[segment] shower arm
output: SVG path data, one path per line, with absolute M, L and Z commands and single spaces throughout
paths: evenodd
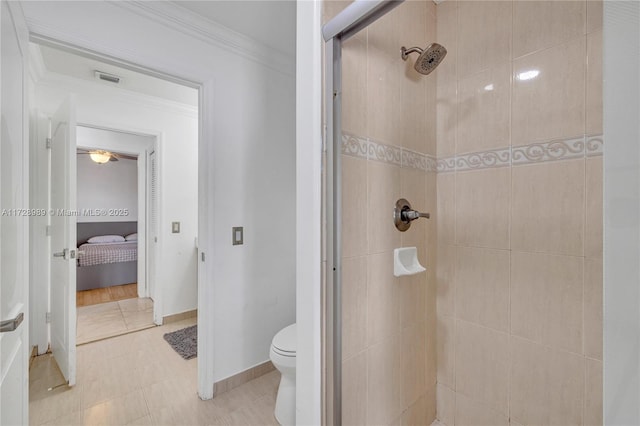
M 412 53 L 417 53 L 422 54 L 423 50 L 422 48 L 416 47 L 407 48 L 403 46 L 401 49 L 401 55 L 403 60 L 407 59 L 409 54 Z

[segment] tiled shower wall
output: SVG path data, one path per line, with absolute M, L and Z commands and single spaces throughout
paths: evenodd
M 397 199 L 404 197 L 418 210 L 434 213 L 436 200 L 435 75 L 421 76 L 412 69 L 413 61 L 403 62 L 400 56 L 400 46 L 424 46 L 425 41 L 435 38 L 435 3 L 426 0 L 406 2 L 343 45 L 343 129 L 345 133 L 343 150 L 343 423 L 353 425 L 430 424 L 435 418 L 436 357 L 435 352 L 435 271 L 436 219 L 415 221 L 408 232 L 400 233 L 392 223 L 392 209 Z M 428 268 L 428 273 L 398 278 L 393 277 L 393 249 L 404 246 L 417 246 L 421 264 Z M 344 8 L 348 2 L 326 1 L 324 5 L 325 21 Z
M 437 255 L 437 418 L 447 425 L 602 425 L 602 3 L 593 1 L 446 1 L 437 6 L 437 40 L 450 52 L 437 71 Z

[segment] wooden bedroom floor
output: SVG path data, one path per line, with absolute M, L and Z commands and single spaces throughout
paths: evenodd
M 137 298 L 137 283 L 133 283 L 131 284 L 121 285 L 105 288 L 86 290 L 77 292 L 76 301 L 76 307 L 87 306 L 133 298 Z

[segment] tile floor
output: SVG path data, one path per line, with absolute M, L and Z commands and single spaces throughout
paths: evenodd
M 153 319 L 153 301 L 149 298 L 135 298 L 94 305 L 77 307 L 77 344 L 82 344 L 135 331 L 154 326 Z
M 196 395 L 197 359 L 185 361 L 163 340 L 163 334 L 195 324 L 196 318 L 178 322 L 87 344 L 78 347 L 78 364 L 77 385 L 71 388 L 65 385 L 57 367 L 49 354 L 36 358 L 30 373 L 30 425 L 266 425 L 277 425 L 273 412 L 280 374 L 276 370 L 240 386 L 209 401 L 201 401 Z M 50 391 L 46 389 L 63 384 Z

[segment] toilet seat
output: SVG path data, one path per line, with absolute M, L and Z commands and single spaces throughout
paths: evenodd
M 287 357 L 296 357 L 296 344 L 297 340 L 296 331 L 296 323 L 286 327 L 277 333 L 274 337 L 272 341 L 272 350 L 279 355 Z

